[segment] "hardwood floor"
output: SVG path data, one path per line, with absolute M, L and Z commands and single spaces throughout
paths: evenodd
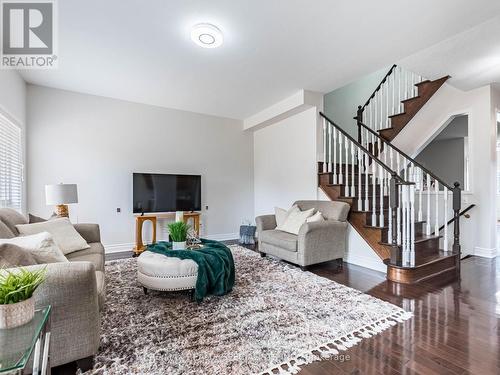
M 313 267 L 310 271 L 394 304 L 414 313 L 413 318 L 362 342 L 345 352 L 343 360 L 328 360 L 307 365 L 299 374 L 303 375 L 313 375 L 354 373 L 385 374 L 500 374 L 500 329 L 499 325 L 500 311 L 500 268 L 496 260 L 473 257 L 462 260 L 462 275 L 460 280 L 442 285 L 438 282 L 415 285 L 396 284 L 386 280 L 383 274 L 345 263 L 344 270 L 337 272 L 334 264 L 326 264 Z
M 331 262 L 311 267 L 309 271 L 361 291 L 399 306 L 414 313 L 414 317 L 362 342 L 333 359 L 313 363 L 303 368 L 299 375 L 351 374 L 481 374 L 500 374 L 500 264 L 495 260 L 474 257 L 470 257 L 461 261 L 462 269 L 461 279 L 451 283 L 429 282 L 417 285 L 405 285 L 393 283 L 385 279 L 385 275 L 378 272 L 345 263 L 343 269 L 339 269 L 336 263 Z M 112 255 L 113 259 L 128 256 L 128 253 Z M 63 371 L 54 373 L 70 373 Z

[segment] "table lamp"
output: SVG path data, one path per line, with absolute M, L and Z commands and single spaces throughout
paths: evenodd
M 62 184 L 45 185 L 46 201 L 46 205 L 56 205 L 56 212 L 57 216 L 64 217 L 69 217 L 69 213 L 67 204 L 78 203 L 77 184 Z

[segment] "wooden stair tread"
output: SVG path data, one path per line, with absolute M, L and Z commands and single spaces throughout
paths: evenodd
M 441 238 L 443 236 L 439 236 L 429 235 L 431 236 L 423 235 L 419 235 L 415 237 L 415 244 L 421 243 L 427 241 Z M 392 246 L 392 244 L 390 243 L 378 242 L 382 245 L 388 246 Z
M 441 248 L 437 254 L 426 257 L 422 259 L 412 267 L 408 266 L 401 266 L 392 264 L 387 260 L 383 262 L 391 268 L 404 269 L 416 269 L 421 268 L 440 262 L 445 261 L 449 259 L 457 256 L 457 254 L 452 252 L 444 252 Z

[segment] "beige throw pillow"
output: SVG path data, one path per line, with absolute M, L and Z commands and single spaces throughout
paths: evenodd
M 47 232 L 42 232 L 32 235 L 15 237 L 10 239 L 0 239 L 0 244 L 13 244 L 29 252 L 39 264 L 62 262 L 68 262 L 61 250 L 54 241 L 54 240 L 51 234 Z
M 297 210 L 293 210 L 288 216 L 284 224 L 278 229 L 283 231 L 297 235 L 299 231 L 301 226 L 306 222 L 307 218 L 311 217 L 315 210 L 314 208 L 308 209 L 310 210 L 301 211 L 297 207 Z
M 57 244 L 64 254 L 68 254 L 77 251 L 89 248 L 90 247 L 84 239 L 76 230 L 71 223 L 68 218 L 60 218 L 44 222 L 29 224 L 16 225 L 16 227 L 19 231 L 21 235 L 29 235 L 44 232 L 49 232 L 53 237 L 56 244 Z
M 4 243 L 0 245 L 0 268 L 7 268 L 33 265 L 38 264 L 34 257 L 29 251 L 18 246 L 10 243 Z
M 275 217 L 277 225 L 278 230 L 282 227 L 290 213 L 295 212 L 300 212 L 300 210 L 297 205 L 293 205 L 288 211 L 284 209 L 277 207 L 275 207 Z
M 325 221 L 325 220 L 321 212 L 319 211 L 318 211 L 313 215 L 311 216 L 306 219 L 306 222 L 321 222 Z

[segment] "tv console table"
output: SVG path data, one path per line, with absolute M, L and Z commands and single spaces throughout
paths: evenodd
M 147 247 L 143 244 L 142 234 L 144 221 L 151 221 L 153 229 L 153 233 L 152 244 L 156 243 L 157 223 L 157 217 L 167 217 L 163 215 L 144 215 L 142 216 L 136 216 L 136 241 L 134 249 L 134 255 L 136 256 L 142 253 Z M 200 220 L 201 212 L 184 212 L 183 217 L 183 222 L 188 223 L 191 219 L 193 222 L 193 228 L 198 237 L 200 234 Z

